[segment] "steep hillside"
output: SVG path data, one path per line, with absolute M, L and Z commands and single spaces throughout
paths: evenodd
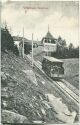
M 49 102 L 48 98 L 45 96 L 44 89 L 40 88 L 41 87 L 37 84 L 36 83 L 32 75 L 29 79 L 28 73 L 27 75 L 25 72 L 31 70 L 30 63 L 25 59 L 23 59 L 14 55 L 14 54 L 10 52 L 8 53 L 3 53 L 2 51 L 1 57 L 2 61 L 1 62 L 1 72 L 2 70 L 1 79 L 1 88 L 2 94 L 1 92 L 2 102 L 2 122 L 6 122 L 4 121 L 5 117 L 4 112 L 6 112 L 6 110 L 8 110 L 6 115 L 8 115 L 9 112 L 8 111 L 16 113 L 21 115 L 26 116 L 27 122 L 32 122 L 37 120 L 41 121 L 45 121 L 50 122 L 48 121 L 53 120 L 53 123 L 61 123 L 61 121 L 57 121 L 59 120 L 55 117 L 56 112 Z M 18 122 L 20 122 L 21 121 L 15 120 L 13 121 Z M 8 120 L 7 122 L 9 122 Z
M 44 79 L 34 68 L 32 71 L 31 65 L 26 55 L 24 59 L 21 57 L 16 56 L 11 52 L 5 52 L 7 53 L 2 52 L 1 55 L 1 72 L 2 70 L 1 77 L 1 98 L 2 104 L 1 102 L 2 110 L 2 122 L 13 123 L 32 123 L 37 122 L 44 123 L 42 122 L 51 123 L 56 123 L 54 124 L 63 123 L 72 123 L 75 121 L 76 115 L 76 111 L 73 110 L 75 109 L 70 110 L 68 106 L 65 102 L 63 102 L 59 93 L 55 89 L 57 88 L 52 87 L 52 86 L 49 81 L 45 80 Z
M 78 89 L 79 89 L 79 59 L 77 58 L 72 58 L 70 59 L 62 59 L 64 63 L 64 65 L 63 65 L 65 70 L 64 73 L 65 75 L 65 79 Z

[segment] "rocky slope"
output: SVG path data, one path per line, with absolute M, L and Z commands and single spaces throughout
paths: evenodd
M 12 52 L 5 52 L 7 53 L 2 52 L 1 55 L 1 96 L 2 115 L 2 123 L 6 122 L 9 123 L 45 123 L 43 122 L 49 123 L 53 123 L 57 124 L 59 123 L 63 123 L 67 122 L 68 123 L 72 123 L 75 121 L 76 113 L 77 112 L 70 112 L 67 107 L 62 101 L 61 98 L 56 97 L 52 94 L 51 93 L 51 89 L 49 85 L 47 85 L 47 81 L 43 81 L 45 80 L 37 73 L 37 75 L 35 70 L 32 70 L 30 63 L 26 57 L 24 58 L 15 56 Z M 52 90 L 53 91 L 55 92 L 56 91 Z M 60 109 L 59 107 L 60 105 Z
M 12 117 L 13 120 L 10 120 L 12 115 L 10 116 L 10 112 L 13 114 L 15 113 L 17 117 L 19 117 L 24 116 L 22 121 L 25 122 L 25 121 L 29 123 L 29 122 L 38 121 L 45 121 L 49 122 L 49 121 L 53 120 L 54 123 L 60 123 L 62 122 L 55 117 L 56 112 L 52 106 L 49 102 L 48 98 L 45 96 L 44 89 L 40 88 L 40 86 L 34 83 L 34 77 L 32 81 L 30 77 L 23 71 L 27 71 L 31 70 L 31 68 L 28 61 L 25 59 L 23 59 L 20 57 L 15 56 L 12 52 L 4 53 L 2 51 L 1 56 L 1 72 L 2 70 L 1 77 L 1 92 L 2 104 L 1 102 L 2 108 L 2 122 L 5 122 L 5 117 L 7 117 L 8 117 L 8 119 L 6 118 L 6 122 L 10 122 L 14 123 L 14 120 L 15 122 L 19 122 L 21 121 L 20 119 L 22 118 L 18 118 L 16 121 L 14 117 Z M 9 116 L 11 117 L 9 119 Z M 4 113 L 7 112 L 6 114 Z M 25 119 L 26 116 L 26 121 Z M 7 114 L 8 116 L 6 116 Z

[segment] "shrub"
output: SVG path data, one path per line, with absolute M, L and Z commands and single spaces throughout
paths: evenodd
M 4 28 L 6 29 L 2 28 L 1 29 L 1 51 L 9 50 L 13 52 L 14 54 L 18 55 L 19 54 L 17 46 L 14 45 L 13 37 L 11 35 L 6 27 Z

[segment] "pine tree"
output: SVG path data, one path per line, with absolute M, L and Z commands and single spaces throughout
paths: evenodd
M 1 51 L 3 51 L 7 50 L 8 51 L 9 50 L 16 54 L 17 56 L 19 54 L 17 46 L 14 45 L 13 37 L 12 37 L 7 28 L 6 26 L 5 28 L 1 28 Z

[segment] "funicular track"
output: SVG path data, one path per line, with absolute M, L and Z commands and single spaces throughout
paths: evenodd
M 63 79 L 60 80 L 63 84 L 64 82 L 67 87 L 68 88 L 70 88 L 78 97 L 79 95 L 79 90 L 72 85 L 70 83 Z
M 43 78 L 45 78 L 50 81 L 50 83 L 54 88 L 54 86 L 57 87 L 58 90 L 62 93 L 63 93 L 64 96 L 64 93 L 67 97 L 68 98 L 69 98 L 74 102 L 77 107 L 79 107 L 79 96 L 78 91 L 73 88 L 75 87 L 71 87 L 69 83 L 65 80 L 64 79 L 60 80 L 62 79 L 58 80 L 55 80 L 55 81 L 47 75 L 46 75 L 42 69 L 41 69 L 40 64 L 40 62 L 38 66 L 38 62 L 34 61 L 35 68 L 33 69 L 40 74 Z M 30 62 L 32 61 L 30 60 L 32 59 L 28 58 Z
M 57 84 L 63 92 L 69 96 L 74 102 L 75 100 L 75 102 L 78 106 L 79 102 L 79 97 L 69 88 L 65 85 L 63 84 L 66 84 L 60 81 L 56 81 Z
M 78 106 L 79 104 L 79 96 L 74 93 L 71 89 L 66 86 L 64 82 L 61 82 L 61 80 L 56 81 L 58 80 L 55 81 L 44 73 L 42 72 L 41 76 L 42 74 L 42 76 L 47 78 L 50 82 L 53 87 L 54 85 L 59 89 L 60 89 L 61 92 L 67 96 L 72 100 L 73 100 L 76 105 Z M 39 73 L 39 70 L 38 71 Z

